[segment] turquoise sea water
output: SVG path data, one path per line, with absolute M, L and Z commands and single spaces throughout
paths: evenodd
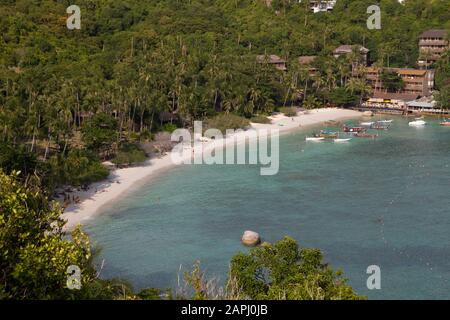
M 103 213 L 87 225 L 86 229 L 102 250 L 100 259 L 105 259 L 103 277 L 122 277 L 132 282 L 136 289 L 144 287 L 176 287 L 180 264 L 184 271 L 189 270 L 196 259 L 200 260 L 208 275 L 225 279 L 229 260 L 236 252 L 248 250 L 239 243 L 244 230 L 258 231 L 265 241 L 275 241 L 287 235 L 297 239 L 302 246 L 320 248 L 333 268 L 342 268 L 351 285 L 360 293 L 372 299 L 450 299 L 450 128 L 438 126 L 438 121 L 429 118 L 430 125 L 423 128 L 409 128 L 406 118 L 394 117 L 395 121 L 390 129 L 376 140 L 355 138 L 349 144 L 335 144 L 331 142 L 310 143 L 304 141 L 305 136 L 322 127 L 314 127 L 280 137 L 280 172 L 274 176 L 259 176 L 259 166 L 181 166 L 161 174 L 121 200 L 106 208 Z M 381 290 L 368 290 L 366 286 L 368 265 L 378 265 L 381 269 Z

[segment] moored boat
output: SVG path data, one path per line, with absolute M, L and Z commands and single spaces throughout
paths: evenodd
M 361 122 L 360 125 L 363 126 L 369 127 L 373 125 L 375 122 Z
M 198 138 L 197 141 L 202 142 L 207 142 L 211 141 L 211 139 L 207 137 L 202 136 Z
M 336 132 L 326 131 L 322 130 L 320 133 L 319 137 L 328 138 L 336 138 L 338 137 L 338 133 Z
M 390 125 L 389 123 L 385 123 L 375 122 L 375 123 L 371 125 L 371 129 L 381 130 L 385 130 L 389 129 Z
M 322 141 L 326 138 L 323 137 L 306 137 L 306 141 Z
M 367 128 L 363 127 L 353 127 L 345 125 L 344 126 L 343 128 L 344 132 L 356 133 L 359 132 L 363 132 L 367 130 Z
M 448 119 L 447 119 L 441 122 L 440 123 L 441 126 L 450 126 L 450 118 Z
M 409 122 L 409 126 L 423 126 L 427 124 L 427 122 L 423 120 L 415 119 L 417 120 Z
M 335 141 L 333 142 L 340 143 L 348 142 L 352 139 L 350 138 L 338 138 L 333 140 Z
M 360 133 L 356 133 L 355 135 L 354 133 L 354 137 L 363 138 L 374 138 L 378 137 L 378 134 L 361 133 Z
M 380 120 L 376 122 L 378 123 L 385 124 L 389 124 L 393 122 L 393 120 L 389 119 L 391 120 Z

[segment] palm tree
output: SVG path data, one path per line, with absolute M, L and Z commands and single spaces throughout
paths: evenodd
M 303 101 L 303 107 L 307 109 L 312 109 L 319 108 L 321 105 L 320 101 L 313 95 L 311 95 Z
M 346 84 L 348 77 L 350 77 L 352 72 L 351 71 L 349 67 L 349 64 L 347 60 L 340 57 L 337 60 L 337 68 L 339 73 L 340 79 L 340 85 L 342 88 Z
M 323 76 L 319 73 L 321 72 L 317 72 L 313 77 L 313 85 L 316 89 L 317 91 L 321 91 L 320 90 L 325 84 L 326 83 Z
M 304 84 L 303 91 L 303 99 L 306 99 L 308 95 L 307 90 L 308 92 L 308 85 L 311 80 L 311 76 L 310 71 L 306 68 L 302 68 L 299 73 L 299 76 L 300 82 Z
M 384 63 L 384 59 L 386 59 L 386 63 L 388 68 L 390 67 L 390 58 L 395 55 L 398 51 L 398 46 L 401 45 L 397 42 L 399 41 L 391 41 L 393 42 L 389 42 L 383 43 L 380 49 L 380 53 L 381 59 Z
M 372 89 L 370 85 L 368 85 L 365 79 L 357 78 L 352 78 L 347 82 L 346 87 L 346 89 L 350 91 L 353 94 L 357 92 L 359 95 L 359 104 L 361 105 L 363 100 L 367 95 L 367 94 L 371 93 Z
M 335 87 L 336 77 L 333 66 L 330 62 L 326 67 L 326 80 L 328 87 L 329 91 L 330 91 Z

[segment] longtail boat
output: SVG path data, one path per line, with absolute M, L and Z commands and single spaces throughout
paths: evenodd
M 306 137 L 306 141 L 316 141 L 314 142 L 321 141 L 322 141 L 326 138 L 322 137 Z
M 441 122 L 440 125 L 443 126 L 450 126 L 450 118 L 448 119 L 447 119 Z
M 353 133 L 363 132 L 367 130 L 367 128 L 363 127 L 353 127 L 345 125 L 344 126 L 343 128 L 344 132 L 348 132 Z
M 389 124 L 393 122 L 393 120 L 380 120 L 376 122 L 378 123 L 385 124 Z
M 420 120 L 420 118 L 417 118 L 415 121 L 409 122 L 409 126 L 413 126 L 417 127 L 419 126 L 423 126 L 427 124 L 427 122 L 423 120 Z
M 336 138 L 338 137 L 338 133 L 337 132 L 325 131 L 323 130 L 321 131 L 319 136 L 325 138 Z
M 343 143 L 348 142 L 353 139 L 349 138 L 338 138 L 333 140 L 335 141 L 333 142 L 338 143 Z
M 378 134 L 372 134 L 366 133 L 360 132 L 362 133 L 358 133 L 354 134 L 354 137 L 363 138 L 377 138 L 378 136 Z
M 389 129 L 390 125 L 391 124 L 379 123 L 381 122 L 377 122 L 372 125 L 371 124 L 371 129 L 381 130 L 385 130 Z

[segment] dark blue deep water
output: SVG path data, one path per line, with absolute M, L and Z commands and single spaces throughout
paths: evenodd
M 175 287 L 180 264 L 185 272 L 190 269 L 195 260 L 199 259 L 209 275 L 225 280 L 229 260 L 236 252 L 248 250 L 239 243 L 243 232 L 248 229 L 258 231 L 266 241 L 273 242 L 287 235 L 297 239 L 302 246 L 320 248 L 333 268 L 342 268 L 351 285 L 360 293 L 372 299 L 417 299 L 450 298 L 450 128 L 438 126 L 438 120 L 428 119 L 430 124 L 422 129 L 409 127 L 405 118 L 396 117 L 391 129 L 376 140 L 354 139 L 349 144 L 335 144 L 331 142 L 311 143 L 303 140 L 320 126 L 285 135 L 280 138 L 280 172 L 274 176 L 260 176 L 258 166 L 189 166 L 177 167 L 158 176 L 107 208 L 85 227 L 95 242 L 102 248 L 100 259 L 105 259 L 102 276 L 127 278 L 137 289 L 144 287 Z M 366 286 L 366 270 L 369 265 L 378 265 L 381 269 L 381 290 L 369 291 Z

